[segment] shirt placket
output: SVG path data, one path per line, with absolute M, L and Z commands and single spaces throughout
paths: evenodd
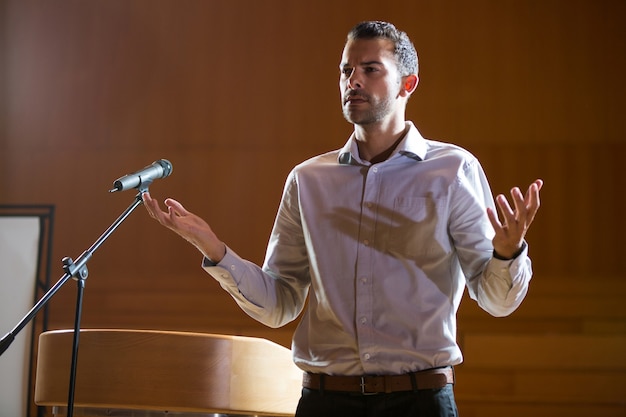
M 375 257 L 375 234 L 377 218 L 376 208 L 380 187 L 380 167 L 373 166 L 367 171 L 364 186 L 363 199 L 361 205 L 361 217 L 359 223 L 359 238 L 356 265 L 356 282 L 355 319 L 360 360 L 366 374 L 371 372 L 375 367 L 375 344 L 373 340 L 373 331 L 372 327 L 374 314 L 373 306 L 374 296 L 374 281 L 372 263 Z

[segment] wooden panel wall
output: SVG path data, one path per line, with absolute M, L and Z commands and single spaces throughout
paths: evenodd
M 173 175 L 150 186 L 155 198 L 178 197 L 189 209 L 203 215 L 232 248 L 253 261 L 261 262 L 284 180 L 290 168 L 305 158 L 341 146 L 351 130 L 340 114 L 336 69 L 347 30 L 361 19 L 387 19 L 409 32 L 420 54 L 420 85 L 409 106 L 409 115 L 427 137 L 455 142 L 471 150 L 482 160 L 496 193 L 507 192 L 514 185 L 525 186 L 536 177 L 544 178 L 543 206 L 528 237 L 536 274 L 528 298 L 518 312 L 505 319 L 490 318 L 467 299 L 461 307 L 459 335 L 467 361 L 458 370 L 457 394 L 462 416 L 542 416 L 625 415 L 626 339 L 625 276 L 623 270 L 625 224 L 623 204 L 626 121 L 623 117 L 626 64 L 625 3 L 619 0 L 467 1 L 416 0 L 343 2 L 327 0 L 308 2 L 271 0 L 91 1 L 0 0 L 0 204 L 46 203 L 56 205 L 53 282 L 62 276 L 60 258 L 80 255 L 133 200 L 134 193 L 107 194 L 114 179 L 163 157 L 174 163 Z M 272 331 L 250 320 L 200 268 L 200 256 L 184 242 L 152 222 L 140 206 L 90 260 L 82 327 L 167 329 L 261 336 L 288 346 L 294 324 Z M 76 288 L 70 281 L 51 301 L 50 327 L 72 328 Z

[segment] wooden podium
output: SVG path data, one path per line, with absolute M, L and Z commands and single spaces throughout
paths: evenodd
M 74 416 L 119 415 L 173 415 L 177 416 L 222 415 L 293 416 L 300 396 L 302 373 L 293 363 L 290 350 L 267 340 L 249 337 L 161 331 L 117 330 L 90 330 L 81 330 L 80 337 L 74 406 Z M 52 406 L 55 414 L 64 415 L 67 407 L 72 348 L 73 330 L 48 331 L 40 335 L 36 376 L 35 403 L 42 406 Z

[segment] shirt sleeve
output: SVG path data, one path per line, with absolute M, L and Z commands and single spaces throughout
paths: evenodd
M 202 266 L 233 298 L 244 312 L 258 321 L 270 327 L 280 327 L 296 319 L 304 307 L 310 283 L 308 275 L 308 260 L 304 243 L 302 228 L 299 222 L 299 211 L 297 207 L 297 189 L 293 175 L 290 175 L 285 188 L 266 254 L 266 259 L 262 267 L 240 257 L 231 249 L 227 247 L 226 255 L 217 265 L 204 257 Z
M 243 311 L 251 317 L 267 326 L 275 328 L 280 327 L 294 320 L 302 310 L 308 291 L 308 286 L 301 287 L 296 285 L 288 285 L 255 264 L 240 257 L 228 247 L 226 254 L 222 260 L 216 264 L 204 257 L 202 264 L 203 269 L 217 281 L 231 296 Z
M 531 260 L 528 255 L 528 245 L 524 241 L 524 249 L 516 258 L 509 260 L 496 259 L 493 255 L 493 245 L 491 241 L 495 233 L 486 213 L 487 206 L 496 209 L 490 188 L 483 170 L 478 161 L 474 159 L 468 163 L 457 185 L 451 216 L 451 231 L 461 266 L 466 276 L 468 291 L 471 298 L 477 301 L 480 307 L 493 316 L 500 317 L 509 315 L 518 308 L 527 293 L 532 274 Z
M 528 255 L 528 246 L 526 245 L 521 254 L 514 259 L 510 260 L 501 260 L 492 257 L 489 261 L 478 282 L 477 289 L 475 296 L 478 303 L 482 308 L 494 316 L 500 317 L 509 315 L 517 309 L 525 297 L 527 293 L 532 273 L 531 261 Z

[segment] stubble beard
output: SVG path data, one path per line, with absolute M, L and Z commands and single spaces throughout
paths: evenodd
M 343 117 L 350 123 L 357 125 L 369 125 L 374 124 L 382 120 L 393 111 L 393 99 L 389 97 L 382 101 L 374 102 L 368 95 L 367 99 L 367 103 L 369 103 L 369 107 L 365 109 L 351 109 L 350 103 L 347 103 L 342 106 Z

